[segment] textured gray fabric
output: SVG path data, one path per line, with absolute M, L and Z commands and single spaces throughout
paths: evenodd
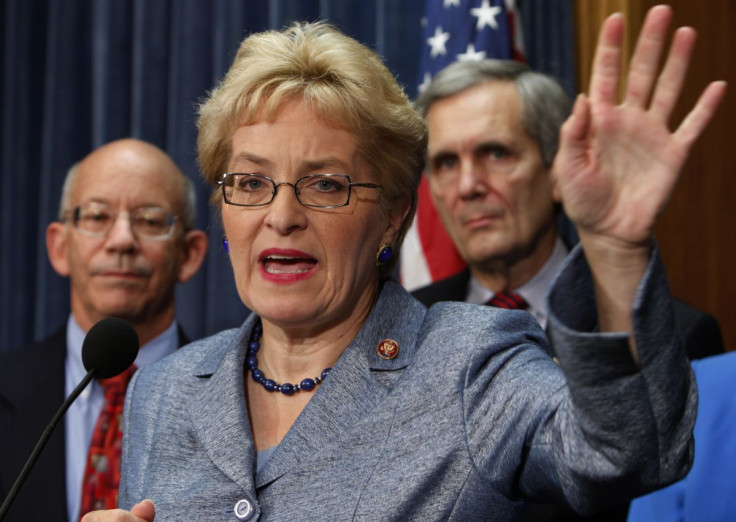
M 121 506 L 128 507 L 146 497 L 156 502 L 157 520 L 234 520 L 233 507 L 242 498 L 256 506 L 254 520 L 478 520 L 508 520 L 520 517 L 520 499 L 566 502 L 582 512 L 613 503 L 684 476 L 691 462 L 696 389 L 680 338 L 674 333 L 670 297 L 656 252 L 636 302 L 636 337 L 642 356 L 641 368 L 629 357 L 626 335 L 583 333 L 595 329 L 592 288 L 581 251 L 572 254 L 551 292 L 550 331 L 562 364 L 560 369 L 546 354 L 546 337 L 530 314 L 459 303 L 440 303 L 427 310 L 395 283 L 386 282 L 374 311 L 261 471 L 255 473 L 255 457 L 244 396 L 243 367 L 246 345 L 255 317 L 249 317 L 242 326 L 194 343 L 163 361 L 139 371 L 131 382 L 126 403 Z M 377 357 L 376 345 L 387 337 L 400 343 L 400 356 L 390 362 Z

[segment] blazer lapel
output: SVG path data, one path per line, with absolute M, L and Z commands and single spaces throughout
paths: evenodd
M 253 443 L 244 393 L 243 369 L 247 339 L 255 320 L 255 315 L 250 315 L 241 328 L 228 340 L 220 341 L 196 370 L 196 376 L 199 381 L 193 390 L 190 407 L 190 412 L 193 424 L 204 449 L 214 464 L 232 480 L 253 496 L 255 492 L 253 482 L 255 467 Z
M 256 487 L 263 486 L 305 463 L 317 452 L 329 447 L 331 442 L 353 427 L 372 409 L 384 399 L 414 355 L 416 342 L 415 333 L 426 312 L 425 308 L 411 297 L 395 282 L 386 282 L 375 308 L 356 337 L 340 358 L 267 462 L 256 477 Z M 377 347 L 384 339 L 392 339 L 398 343 L 399 351 L 395 358 L 387 360 L 378 356 Z

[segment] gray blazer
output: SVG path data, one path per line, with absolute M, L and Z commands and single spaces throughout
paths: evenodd
M 549 356 L 546 336 L 530 314 L 459 303 L 441 303 L 427 309 L 395 283 L 387 281 L 369 318 L 262 469 L 257 473 L 244 392 L 245 347 L 256 318 L 251 315 L 242 326 L 194 343 L 164 360 L 137 372 L 128 390 L 120 505 L 127 508 L 145 497 L 155 501 L 158 520 L 234 520 L 236 503 L 243 519 L 260 520 L 508 520 L 520 517 L 521 499 L 567 503 L 584 513 L 672 482 L 687 473 L 692 460 L 692 438 L 697 392 L 680 336 L 676 333 L 667 285 L 656 252 L 640 289 L 635 307 L 635 332 L 641 363 L 631 360 L 625 335 L 580 333 L 594 331 L 596 322 L 592 284 L 580 250 L 569 257 L 550 293 L 550 334 L 562 366 L 558 367 Z M 379 358 L 375 348 L 384 338 L 397 341 L 401 350 L 393 361 Z

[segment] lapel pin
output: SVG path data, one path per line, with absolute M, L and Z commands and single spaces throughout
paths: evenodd
M 377 352 L 380 357 L 386 360 L 392 360 L 398 355 L 399 351 L 399 347 L 398 343 L 394 340 L 390 339 L 385 339 L 378 343 Z

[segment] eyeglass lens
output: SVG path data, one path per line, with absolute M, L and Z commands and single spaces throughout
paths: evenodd
M 176 217 L 166 210 L 158 207 L 141 207 L 127 212 L 130 225 L 133 232 L 141 238 L 163 239 L 169 236 L 173 229 Z M 93 236 L 100 236 L 106 234 L 113 226 L 117 219 L 119 213 L 102 204 L 96 203 L 89 203 L 75 208 L 73 212 L 73 226 L 82 233 Z
M 278 186 L 285 185 L 292 186 L 296 196 L 301 203 L 306 206 L 323 207 L 334 207 L 348 205 L 350 193 L 350 179 L 347 175 L 335 174 L 322 174 L 305 176 L 297 180 L 295 184 L 283 182 L 277 185 L 270 178 L 255 174 L 240 174 L 234 173 L 224 175 L 222 183 L 225 198 L 227 203 L 238 205 L 253 206 L 266 205 L 273 200 Z

